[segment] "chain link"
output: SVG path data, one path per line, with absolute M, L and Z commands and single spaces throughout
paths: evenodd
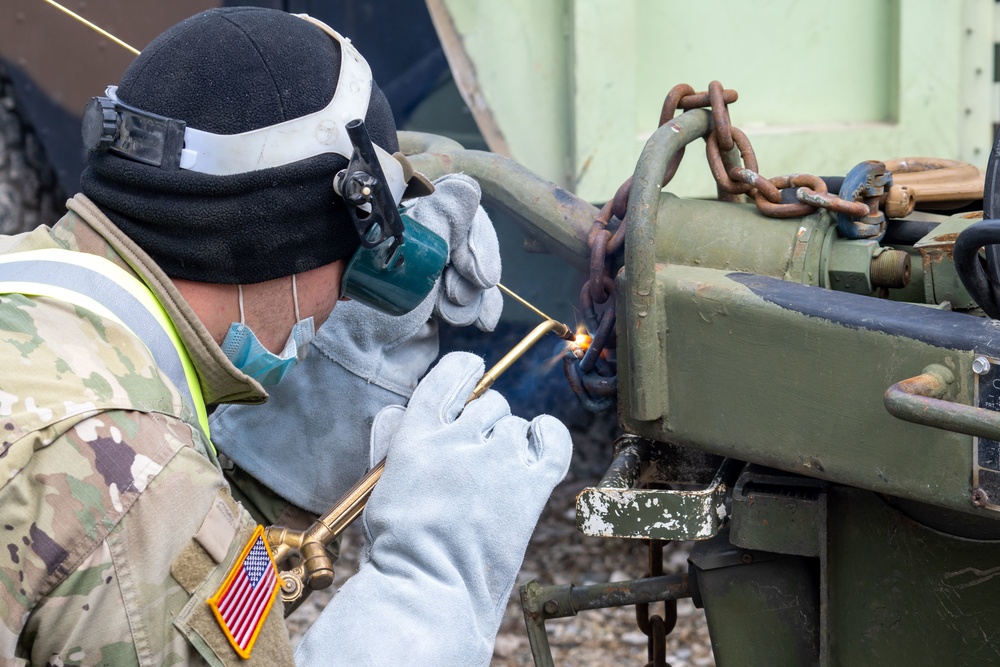
M 696 92 L 689 84 L 681 84 L 672 88 L 664 99 L 659 119 L 659 126 L 669 123 L 679 111 L 710 107 L 715 129 L 705 138 L 707 162 L 718 185 L 720 199 L 736 201 L 743 195 L 752 197 L 761 212 L 769 217 L 784 218 L 808 215 L 817 208 L 824 208 L 856 217 L 863 217 L 871 213 L 870 207 L 862 202 L 849 202 L 829 193 L 824 182 L 817 177 L 804 174 L 794 174 L 767 179 L 761 175 L 753 147 L 745 133 L 731 123 L 727 105 L 738 101 L 738 92 L 724 88 L 719 81 L 711 81 L 706 92 Z M 631 177 L 617 189 L 614 197 L 603 206 L 593 222 L 588 241 L 591 254 L 589 279 L 585 288 L 593 304 L 600 306 L 613 300 L 612 258 L 622 250 L 626 228 L 627 204 L 631 189 Z M 684 155 L 681 148 L 668 165 L 662 179 L 662 187 L 672 179 Z M 796 186 L 796 202 L 782 203 L 780 189 Z M 599 322 L 587 323 L 594 332 Z
M 648 663 L 644 667 L 670 667 L 666 660 L 666 636 L 676 627 L 677 617 L 677 600 L 671 600 L 663 603 L 664 607 L 662 615 L 650 615 L 648 603 L 635 605 L 637 625 L 642 632 L 648 637 L 647 648 Z M 649 564 L 648 577 L 663 576 L 663 551 L 666 541 L 660 540 L 648 540 Z
M 617 370 L 612 351 L 617 347 L 614 333 L 616 318 L 614 298 L 613 258 L 621 253 L 625 237 L 628 200 L 631 192 L 632 179 L 630 176 L 618 189 L 612 199 L 605 203 L 595 218 L 588 236 L 588 245 L 591 253 L 589 278 L 581 291 L 581 302 L 586 326 L 593 335 L 591 344 L 583 358 L 579 359 L 569 350 L 564 357 L 564 372 L 572 388 L 586 408 L 593 411 L 601 411 L 614 406 L 617 389 Z M 697 94 L 689 85 L 682 85 L 673 88 L 668 94 L 661 108 L 659 127 L 671 121 L 679 109 L 694 108 L 708 104 L 708 93 Z M 661 182 L 661 187 L 665 186 L 674 176 L 684 155 L 682 148 L 668 164 Z M 724 102 L 734 102 L 737 98 L 735 91 L 723 91 L 716 95 Z M 599 312 L 597 306 L 604 306 Z
M 811 214 L 816 209 L 823 208 L 857 218 L 878 214 L 878 201 L 870 205 L 860 201 L 849 201 L 829 192 L 822 180 L 815 176 L 804 174 L 794 174 L 767 179 L 760 175 L 755 154 L 746 134 L 731 124 L 727 105 L 739 98 L 734 91 L 726 91 L 718 81 L 712 81 L 707 93 L 693 93 L 690 85 L 682 84 L 671 90 L 667 97 L 675 107 L 687 109 L 708 106 L 712 112 L 714 129 L 706 138 L 706 154 L 710 169 L 719 187 L 720 199 L 735 200 L 740 195 L 752 196 L 760 212 L 769 217 L 781 218 L 800 217 Z M 796 202 L 782 203 L 780 189 L 796 186 Z M 742 165 L 733 165 L 732 148 L 737 148 Z

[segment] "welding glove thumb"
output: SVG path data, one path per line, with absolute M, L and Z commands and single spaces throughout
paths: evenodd
M 417 387 L 406 408 L 388 407 L 377 416 L 371 435 L 371 464 L 386 456 L 386 467 L 363 513 L 367 542 L 359 572 L 346 582 L 306 635 L 296 653 L 297 664 L 376 665 L 430 665 L 454 667 L 489 664 L 500 622 L 532 531 L 553 487 L 564 477 L 569 465 L 572 446 L 568 431 L 557 419 L 543 415 L 530 423 L 511 415 L 506 401 L 493 390 L 465 406 L 465 402 L 483 373 L 482 359 L 464 352 L 446 355 Z
M 449 248 L 449 262 L 442 277 L 434 313 L 452 326 L 466 326 L 474 323 L 482 331 L 492 331 L 498 322 L 503 306 L 502 297 L 496 285 L 501 279 L 501 261 L 497 236 L 489 217 L 480 205 L 481 189 L 475 180 L 463 174 L 448 174 L 436 180 L 434 194 L 414 200 L 405 210 L 408 215 L 446 240 Z
M 437 298 L 432 293 L 412 312 L 396 317 L 380 313 L 355 301 L 339 302 L 308 348 L 308 355 L 276 386 L 269 389 L 269 401 L 263 405 L 221 405 L 209 420 L 215 445 L 241 468 L 287 501 L 319 515 L 327 510 L 364 474 L 368 462 L 370 430 L 376 414 L 388 405 L 403 405 L 438 354 L 438 326 L 430 316 Z

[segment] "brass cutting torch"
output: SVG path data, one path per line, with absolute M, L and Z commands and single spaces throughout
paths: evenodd
M 306 587 L 317 590 L 329 587 L 334 579 L 334 567 L 327 548 L 361 513 L 384 469 L 384 458 L 363 477 L 326 513 L 305 530 L 294 530 L 280 526 L 267 527 L 265 535 L 278 567 L 297 561 L 294 566 L 281 572 L 283 601 L 287 604 L 293 603 L 301 597 Z M 485 373 L 475 387 L 466 404 L 483 395 L 510 366 L 547 333 L 552 332 L 564 339 L 572 340 L 576 337 L 568 326 L 554 319 L 546 319 L 509 351 L 501 360 Z

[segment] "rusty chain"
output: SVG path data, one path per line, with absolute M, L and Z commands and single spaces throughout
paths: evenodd
M 706 107 L 711 110 L 714 128 L 705 138 L 707 162 L 716 182 L 719 200 L 737 202 L 744 196 L 752 198 L 760 212 L 768 217 L 786 218 L 807 216 L 820 207 L 856 220 L 869 221 L 877 219 L 880 199 L 869 196 L 857 201 L 849 201 L 829 192 L 826 184 L 820 177 L 808 174 L 789 174 L 768 179 L 761 175 L 754 150 L 745 133 L 731 123 L 728 106 L 738 100 L 738 93 L 713 80 L 705 92 L 697 92 L 688 84 L 675 85 L 664 98 L 657 127 L 672 122 L 677 112 Z M 589 277 L 581 291 L 581 305 L 584 321 L 594 339 L 583 360 L 568 351 L 564 359 L 564 371 L 574 391 L 589 410 L 598 411 L 613 407 L 617 388 L 614 352 L 616 344 L 614 333 L 615 314 L 613 273 L 616 256 L 621 254 L 625 239 L 627 210 L 632 181 L 631 176 L 618 189 L 612 199 L 605 203 L 595 218 L 588 236 L 590 255 Z M 682 147 L 665 168 L 660 187 L 665 187 L 675 175 L 685 152 Z M 796 202 L 783 203 L 781 190 L 795 187 Z
M 739 98 L 736 91 L 723 89 L 721 82 L 712 81 L 707 93 L 696 93 L 686 84 L 677 85 L 666 97 L 660 119 L 661 123 L 671 121 L 678 108 L 686 110 L 708 106 L 712 111 L 714 130 L 705 137 L 707 158 L 711 172 L 717 183 L 721 193 L 734 196 L 745 195 L 752 197 L 761 213 L 769 217 L 784 218 L 806 216 L 821 207 L 856 218 L 863 218 L 875 212 L 870 205 L 860 201 L 848 201 L 828 192 L 826 185 L 819 177 L 807 174 L 793 174 L 767 179 L 760 174 L 755 154 L 747 136 L 730 122 L 728 106 Z M 796 187 L 796 202 L 782 204 L 781 189 Z M 736 147 L 742 164 L 735 164 L 731 153 Z
M 666 636 L 676 627 L 677 617 L 677 600 L 663 601 L 664 609 L 663 614 L 649 615 L 649 603 L 635 604 L 637 624 L 639 628 L 647 637 L 647 651 L 648 661 L 645 667 L 670 667 L 666 660 Z M 657 577 L 664 575 L 663 562 L 663 551 L 666 541 L 660 540 L 648 540 L 649 562 L 648 577 Z

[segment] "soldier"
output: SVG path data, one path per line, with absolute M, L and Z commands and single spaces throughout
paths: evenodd
M 81 190 L 56 226 L 0 240 L 0 475 L 0 519 L 7 549 L 0 550 L 0 657 L 12 664 L 53 665 L 222 664 L 485 665 L 531 531 L 551 489 L 567 471 L 571 446 L 566 428 L 548 416 L 528 423 L 510 415 L 505 400 L 493 391 L 462 408 L 484 367 L 474 355 L 447 355 L 418 383 L 437 353 L 433 314 L 452 323 L 493 328 L 500 311 L 496 235 L 479 206 L 477 184 L 462 176 L 445 177 L 433 192 L 399 155 L 392 113 L 358 52 L 336 33 L 307 18 L 254 7 L 206 11 L 171 28 L 149 45 L 105 97 L 91 102 L 84 126 L 91 145 Z M 343 123 L 364 118 L 395 201 L 422 193 L 408 211 L 447 241 L 449 266 L 417 308 L 401 318 L 380 315 L 353 300 L 336 306 L 348 262 L 359 246 L 358 233 L 331 181 L 348 162 Z M 365 511 L 365 563 L 322 613 L 293 656 L 284 624 L 277 573 L 261 532 L 269 522 L 300 527 L 385 454 L 386 469 Z M 312 351 L 275 407 L 220 410 L 208 417 L 218 403 L 259 404 L 311 346 Z

